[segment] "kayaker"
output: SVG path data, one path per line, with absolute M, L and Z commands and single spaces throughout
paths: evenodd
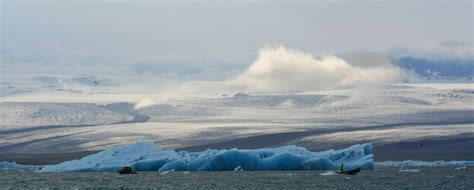
M 341 173 L 344 173 L 344 165 L 343 162 L 339 168 L 339 172 Z

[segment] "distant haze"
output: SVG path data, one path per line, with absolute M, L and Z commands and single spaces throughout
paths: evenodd
M 280 45 L 318 57 L 322 54 L 340 55 L 349 65 L 367 66 L 367 51 L 382 55 L 382 59 L 369 59 L 385 61 L 384 56 L 391 53 L 417 55 L 428 57 L 459 57 L 472 59 L 473 27 L 473 1 L 323 1 L 306 2 L 280 1 L 276 2 L 264 1 L 177 1 L 63 1 L 3 0 L 1 4 L 1 71 L 3 75 L 15 73 L 54 74 L 60 73 L 83 74 L 106 74 L 110 75 L 125 74 L 199 79 L 224 80 L 237 77 L 246 70 L 256 60 L 259 53 L 267 47 L 279 47 Z M 440 51 L 439 45 L 445 48 Z

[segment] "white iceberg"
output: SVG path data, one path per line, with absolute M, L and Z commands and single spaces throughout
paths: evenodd
M 374 164 L 371 144 L 358 144 L 342 150 L 331 150 L 320 152 L 311 152 L 302 147 L 293 145 L 276 148 L 215 150 L 210 149 L 202 152 L 191 152 L 183 151 L 177 152 L 173 150 L 163 150 L 151 142 L 147 141 L 103 151 L 96 154 L 85 157 L 79 160 L 74 160 L 65 162 L 55 165 L 46 166 L 39 171 L 44 172 L 89 172 L 118 171 L 124 166 L 130 166 L 135 171 L 168 171 L 172 170 L 181 171 L 231 171 L 239 166 L 244 170 L 324 170 L 337 169 L 342 162 L 347 169 L 359 168 L 364 169 L 374 169 Z

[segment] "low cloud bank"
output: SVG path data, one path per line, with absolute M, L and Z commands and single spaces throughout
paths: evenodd
M 422 47 L 400 48 L 391 50 L 388 56 L 393 64 L 404 70 L 410 82 L 472 82 L 474 71 L 474 47 L 470 44 L 454 41 L 449 41 L 447 42 L 443 42 L 431 47 Z
M 471 60 L 471 64 L 474 57 L 474 44 L 470 43 L 466 43 L 458 41 L 442 41 L 435 44 L 429 44 L 422 46 L 409 46 L 395 47 L 388 51 L 390 59 L 397 59 L 407 57 L 411 57 L 417 59 L 424 59 L 430 61 L 441 62 L 445 62 L 448 64 L 452 63 L 453 59 L 457 62 L 454 64 L 466 64 L 468 60 Z
M 257 58 L 253 64 L 244 72 L 234 77 L 227 80 L 227 84 L 241 88 L 254 91 L 281 91 L 304 90 L 321 90 L 334 89 L 347 86 L 356 86 L 377 85 L 389 83 L 398 80 L 402 74 L 400 70 L 388 64 L 366 64 L 363 66 L 355 66 L 340 58 L 333 55 L 326 55 L 316 58 L 309 54 L 297 50 L 281 47 L 268 47 L 261 49 Z
M 4 73 L 25 74 L 33 75 L 64 74 L 121 75 L 136 76 L 157 76 L 171 78 L 179 78 L 191 80 L 199 79 L 202 80 L 224 80 L 230 75 L 238 71 L 241 67 L 236 60 L 230 59 L 224 55 L 217 55 L 214 57 L 208 57 L 200 52 L 146 50 L 112 45 L 92 46 L 88 46 L 79 48 L 69 47 L 59 44 L 43 44 L 28 46 L 24 46 L 13 43 L 7 44 L 0 44 L 0 56 L 2 59 L 0 70 Z

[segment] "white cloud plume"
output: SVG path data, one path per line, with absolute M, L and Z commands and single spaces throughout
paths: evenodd
M 139 109 L 151 106 L 157 104 L 152 100 L 148 99 L 144 99 L 140 101 L 136 104 L 135 103 L 134 109 L 138 110 Z
M 375 85 L 389 83 L 399 78 L 402 74 L 400 70 L 390 65 L 384 64 L 379 65 L 375 64 L 365 65 L 364 67 L 352 65 L 342 59 L 332 55 L 324 55 L 319 58 L 314 58 L 312 55 L 280 46 L 275 48 L 269 47 L 261 49 L 256 61 L 244 72 L 233 78 L 227 80 L 228 84 L 255 91 L 278 91 L 301 90 L 318 90 L 333 89 L 346 86 Z

